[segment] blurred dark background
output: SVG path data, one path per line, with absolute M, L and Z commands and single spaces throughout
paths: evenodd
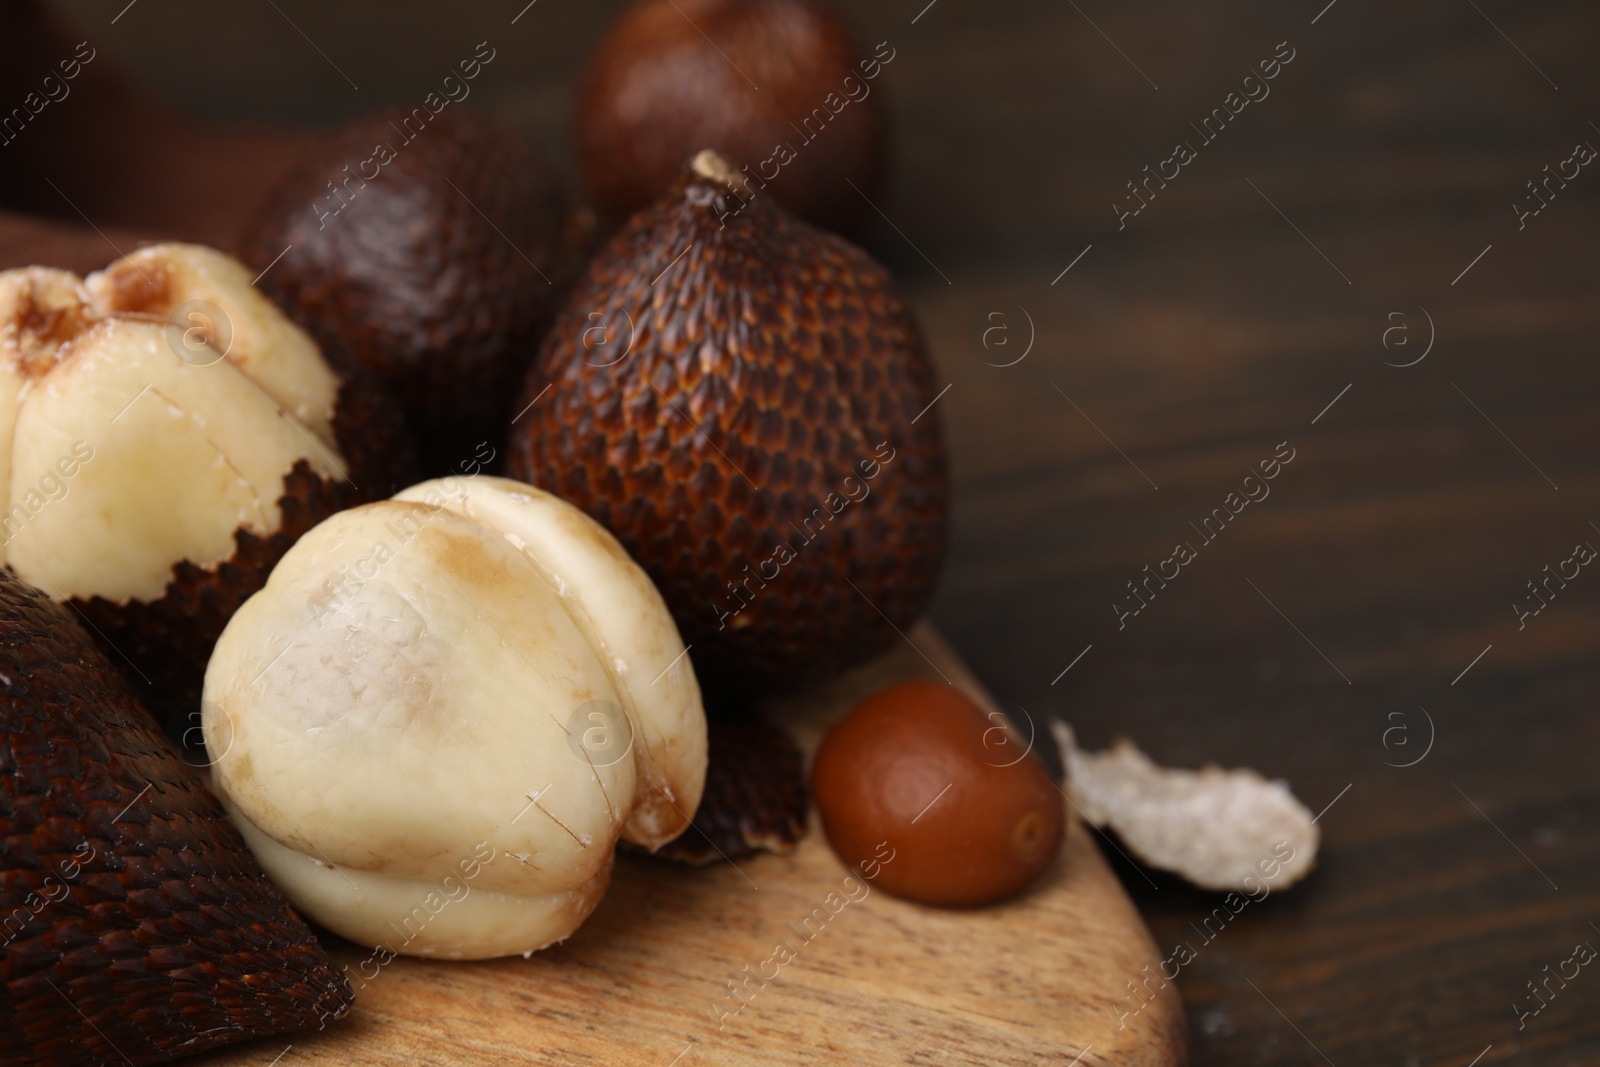
M 1582 974 L 1520 1029 L 1514 1006 L 1581 941 L 1600 945 L 1600 717 L 1600 576 L 1584 572 L 1520 629 L 1512 604 L 1583 541 L 1600 546 L 1596 227 L 1600 171 L 1586 166 L 1520 229 L 1513 203 L 1535 206 L 1526 184 L 1600 138 L 1600 8 L 1573 0 L 1471 0 L 1399 5 L 1358 0 L 1136 5 L 1099 0 L 871 0 L 847 5 L 861 43 L 897 49 L 881 80 L 894 125 L 893 171 L 867 244 L 908 287 L 949 390 L 939 402 L 956 472 L 954 539 L 933 618 L 1011 713 L 1039 722 L 1063 715 L 1092 746 L 1127 733 L 1163 763 L 1249 765 L 1287 779 L 1313 812 L 1328 805 L 1320 870 L 1304 885 L 1247 910 L 1180 975 L 1197 1064 L 1573 1065 L 1600 1062 L 1600 976 Z M 55 4 L 102 49 L 169 98 L 210 119 L 325 126 L 390 103 L 414 104 L 482 40 L 498 50 L 468 101 L 525 129 L 569 173 L 573 79 L 618 2 L 538 0 L 510 24 L 526 0 L 325 4 L 306 0 L 75 0 Z M 1179 542 L 1285 440 L 1296 456 L 1271 487 L 1121 630 L 1112 604 Z M 1283 42 L 1295 58 L 1219 136 L 1120 231 L 1113 206 L 1191 130 Z M 1218 901 L 1116 861 L 1165 952 Z

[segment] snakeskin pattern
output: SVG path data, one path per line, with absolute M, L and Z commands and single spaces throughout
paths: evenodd
M 40 1067 L 161 1062 L 229 1042 L 318 1026 L 348 1010 L 353 995 L 309 930 L 275 891 L 214 799 L 168 745 L 119 675 L 79 628 L 70 610 L 7 573 L 0 572 L 0 976 L 0 1064 Z
M 567 498 L 611 530 L 653 578 L 672 611 L 704 682 L 755 691 L 827 675 L 877 654 L 926 608 L 945 543 L 947 473 L 930 363 L 913 317 L 886 270 L 849 242 L 797 220 L 759 194 L 742 204 L 730 187 L 691 170 L 660 202 L 635 216 L 595 259 L 559 317 L 529 374 L 509 449 L 508 473 Z

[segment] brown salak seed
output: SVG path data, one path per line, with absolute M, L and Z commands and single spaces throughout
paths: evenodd
M 610 529 L 657 583 L 689 645 L 709 694 L 777 688 L 822 677 L 876 655 L 923 612 L 933 590 L 945 541 L 946 467 L 932 369 L 916 323 L 887 271 L 846 240 L 808 225 L 750 189 L 723 159 L 706 151 L 657 204 L 635 216 L 597 256 L 558 319 L 529 374 L 509 448 L 508 473 L 567 498 Z
M 895 53 L 887 43 L 870 52 L 859 48 L 832 7 L 821 0 L 645 0 L 624 11 L 599 43 L 582 80 L 576 123 L 580 157 L 590 195 L 605 209 L 620 218 L 653 202 L 677 179 L 684 161 L 702 148 L 714 149 L 801 218 L 846 233 L 867 215 L 884 168 L 886 136 L 879 75 Z
M 353 999 L 348 985 L 298 916 L 279 897 L 214 799 L 158 732 L 119 674 L 80 629 L 70 610 L 0 570 L 0 1062 L 45 1067 L 159 1063 L 226 1043 L 320 1026 L 346 1012 Z
M 1064 838 L 1064 799 L 1040 762 L 1005 734 L 1003 720 L 986 715 L 969 697 L 952 687 L 923 681 L 892 686 L 860 702 L 826 737 L 817 754 L 812 775 L 813 793 L 830 845 L 849 868 L 869 864 L 877 870 L 874 883 L 900 896 L 939 905 L 978 905 L 1012 896 L 1030 885 L 1052 865 Z M 883 844 L 894 858 L 884 861 Z
M 428 475 L 474 473 L 461 465 L 481 457 L 480 444 L 498 450 L 514 412 L 509 406 L 529 361 L 592 243 L 593 217 L 573 207 L 553 173 L 524 137 L 490 118 L 450 109 L 434 115 L 420 108 L 412 112 L 393 110 L 353 121 L 313 148 L 271 195 L 244 238 L 243 257 L 264 272 L 260 285 L 330 352 L 366 367 L 399 397 L 416 432 Z

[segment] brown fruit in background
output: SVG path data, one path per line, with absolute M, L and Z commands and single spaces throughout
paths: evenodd
M 459 473 L 485 440 L 499 446 L 511 417 L 510 401 L 591 240 L 592 220 L 572 206 L 551 171 L 523 136 L 493 120 L 456 109 L 433 114 L 422 109 L 386 112 L 354 121 L 314 148 L 268 198 L 244 239 L 243 257 L 265 273 L 258 285 L 336 358 L 347 357 L 376 373 L 403 403 L 428 474 Z
M 871 209 L 862 195 L 871 196 L 882 177 L 886 136 L 879 84 L 872 78 L 894 51 L 876 54 L 858 47 L 831 6 L 821 0 L 644 0 L 625 11 L 601 39 L 582 79 L 576 124 L 580 159 L 591 198 L 614 215 L 625 216 L 652 202 L 676 180 L 686 159 L 708 147 L 745 170 L 747 178 L 807 221 L 845 232 Z
M 864 700 L 831 730 L 818 750 L 812 773 L 812 792 L 830 844 L 848 867 L 878 868 L 873 883 L 903 897 L 940 905 L 976 905 L 1009 897 L 1033 883 L 1050 866 L 1060 848 L 1065 828 L 1063 797 L 1039 761 L 1014 743 L 994 744 L 1005 727 L 953 686 L 915 681 L 889 687 Z M 885 862 L 878 850 L 885 841 L 894 858 Z
M 216 801 L 161 737 L 125 684 L 66 609 L 7 573 L 0 572 L 0 1061 L 44 1066 L 117 1063 L 152 1064 L 248 1038 L 318 1027 L 347 1010 L 353 999 L 347 983 L 255 863 Z
M 513 429 L 507 465 L 512 476 L 562 495 L 608 527 L 657 583 L 689 645 L 703 683 L 761 690 L 818 678 L 873 656 L 922 613 L 931 596 L 945 542 L 946 467 L 930 363 L 912 315 L 886 270 L 851 243 L 795 219 L 768 198 L 740 199 L 738 179 L 718 157 L 706 152 L 666 196 L 630 221 L 591 265 L 540 351 L 518 406 L 532 404 Z

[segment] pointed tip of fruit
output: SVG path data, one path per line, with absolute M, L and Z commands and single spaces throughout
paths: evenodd
M 705 149 L 697 153 L 690 163 L 690 169 L 695 176 L 719 183 L 741 198 L 749 198 L 751 190 L 744 176 L 735 166 L 714 150 Z

